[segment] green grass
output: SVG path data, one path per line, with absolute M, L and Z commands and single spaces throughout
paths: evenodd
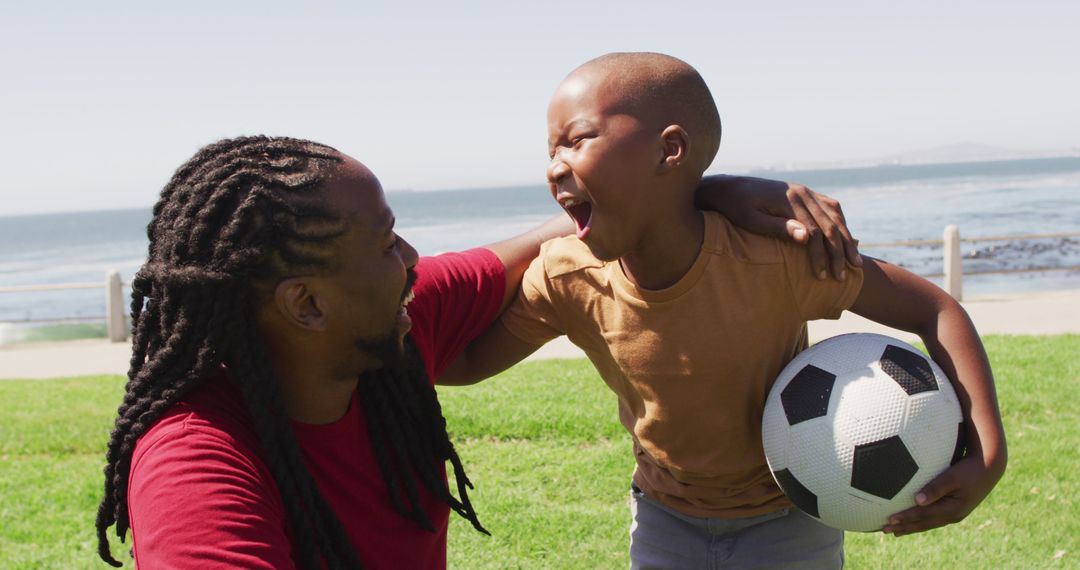
M 0 345 L 52 342 L 73 340 L 103 338 L 107 337 L 107 326 L 103 323 L 79 323 L 75 322 L 50 324 L 33 326 L 22 324 L 0 323 Z
M 441 389 L 446 418 L 469 474 L 478 487 L 472 495 L 483 522 L 494 536 L 482 536 L 455 516 L 450 529 L 449 563 L 452 568 L 623 568 L 627 567 L 628 483 L 633 466 L 629 440 L 616 420 L 616 401 L 585 360 L 529 363 L 476 387 Z M 848 568 L 1018 568 L 1077 567 L 1080 550 L 1080 518 L 1075 496 L 1080 479 L 1080 335 L 1053 337 L 988 337 L 985 341 L 993 363 L 1010 449 L 1009 471 L 990 497 L 962 523 L 927 533 L 897 539 L 879 534 L 847 534 Z M 100 493 L 104 443 L 122 392 L 123 379 L 116 376 L 0 383 L 0 568 L 108 568 L 96 559 L 93 520 Z M 114 545 L 114 554 L 126 556 L 126 546 Z
M 9 381 L 0 381 L 0 521 L 0 568 L 109 568 L 104 563 L 96 564 L 96 540 L 93 525 L 103 486 L 104 446 L 123 392 L 124 379 L 118 376 L 95 376 L 72 379 Z M 114 548 L 116 555 L 127 551 L 120 548 Z

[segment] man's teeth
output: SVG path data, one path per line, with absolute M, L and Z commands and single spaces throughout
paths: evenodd
M 411 290 L 410 290 L 403 300 L 402 303 L 402 307 L 406 306 L 408 304 L 415 298 L 415 293 Z

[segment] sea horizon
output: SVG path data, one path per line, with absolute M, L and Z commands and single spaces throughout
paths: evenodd
M 927 177 L 927 173 L 937 171 L 952 176 L 959 172 L 981 173 L 989 164 L 1000 164 L 998 170 L 1005 175 L 1027 172 L 1068 171 L 1080 169 L 1080 150 L 1069 150 L 1044 155 L 961 160 L 929 161 L 925 162 L 886 158 L 821 163 L 821 166 L 799 165 L 792 167 L 778 167 L 763 165 L 746 165 L 731 169 L 706 172 L 705 176 L 720 174 L 769 178 L 802 184 L 814 189 L 816 184 L 845 185 L 879 181 L 883 175 L 894 181 Z M 388 198 L 409 194 L 476 192 L 499 190 L 517 190 L 529 188 L 546 188 L 546 183 L 485 184 L 473 186 L 423 189 L 405 188 L 383 189 Z M 151 209 L 156 201 L 157 192 L 154 200 L 145 204 L 118 207 L 7 213 L 0 213 L 0 220 L 24 217 L 130 211 Z
M 965 295 L 1080 288 L 1080 207 L 1080 156 L 830 169 L 752 172 L 746 174 L 796 181 L 840 200 L 853 235 L 862 241 L 862 252 L 897 264 L 923 276 L 941 273 L 942 249 L 933 245 L 872 247 L 877 243 L 917 240 L 940 240 L 945 225 L 958 224 L 963 243 Z M 126 283 L 146 258 L 146 228 L 153 206 L 0 216 L 0 289 L 77 282 L 103 282 L 107 270 L 117 270 Z M 424 255 L 455 251 L 498 241 L 528 229 L 561 212 L 543 184 L 431 191 L 392 191 L 386 196 L 397 217 L 397 231 Z M 59 320 L 98 321 L 104 317 L 103 291 L 98 289 L 87 290 L 0 292 L 0 322 L 27 324 Z M 992 240 L 984 238 L 1055 234 L 1056 238 Z M 971 275 L 977 272 L 998 272 L 985 275 Z M 1028 272 L 1037 267 L 1050 270 Z

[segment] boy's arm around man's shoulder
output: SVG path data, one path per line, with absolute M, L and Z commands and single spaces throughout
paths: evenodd
M 500 320 L 496 320 L 490 327 L 470 344 L 458 359 L 447 368 L 437 379 L 439 385 L 470 385 L 495 375 L 511 367 L 530 355 L 542 346 L 525 342 L 512 334 Z
M 470 385 L 502 372 L 527 357 L 541 347 L 545 342 L 529 343 L 511 333 L 498 317 L 485 331 L 472 340 L 462 352 L 436 379 L 436 383 L 442 385 Z M 507 290 L 500 312 L 505 312 L 513 302 L 518 313 L 529 316 L 538 306 L 523 299 L 524 295 L 521 288 L 527 270 L 533 272 L 533 280 L 546 284 L 542 269 L 543 261 L 538 255 L 543 241 L 566 233 L 565 228 L 570 225 L 566 215 L 551 220 L 536 230 L 531 238 L 519 236 L 487 247 L 498 256 L 506 268 Z M 533 297 L 541 305 L 545 305 L 549 299 Z
M 977 332 L 966 312 L 957 301 L 935 285 L 898 267 L 875 259 L 865 258 L 863 286 L 851 309 L 855 313 L 885 325 L 915 333 L 921 337 L 931 356 L 950 378 L 960 400 L 967 432 L 967 452 L 965 457 L 933 480 L 916 495 L 917 506 L 894 515 L 883 531 L 898 536 L 931 529 L 961 521 L 986 497 L 1004 473 L 1007 460 L 1006 444 L 990 364 Z

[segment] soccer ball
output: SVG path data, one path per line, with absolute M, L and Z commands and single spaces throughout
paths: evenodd
M 960 405 L 951 384 L 937 365 L 912 346 L 884 335 L 858 333 L 832 337 L 800 353 L 781 372 L 770 392 L 763 414 L 762 435 L 765 455 L 776 482 L 797 507 L 831 527 L 856 531 L 879 531 L 891 515 L 915 505 L 914 496 L 923 486 L 963 455 L 963 429 Z

